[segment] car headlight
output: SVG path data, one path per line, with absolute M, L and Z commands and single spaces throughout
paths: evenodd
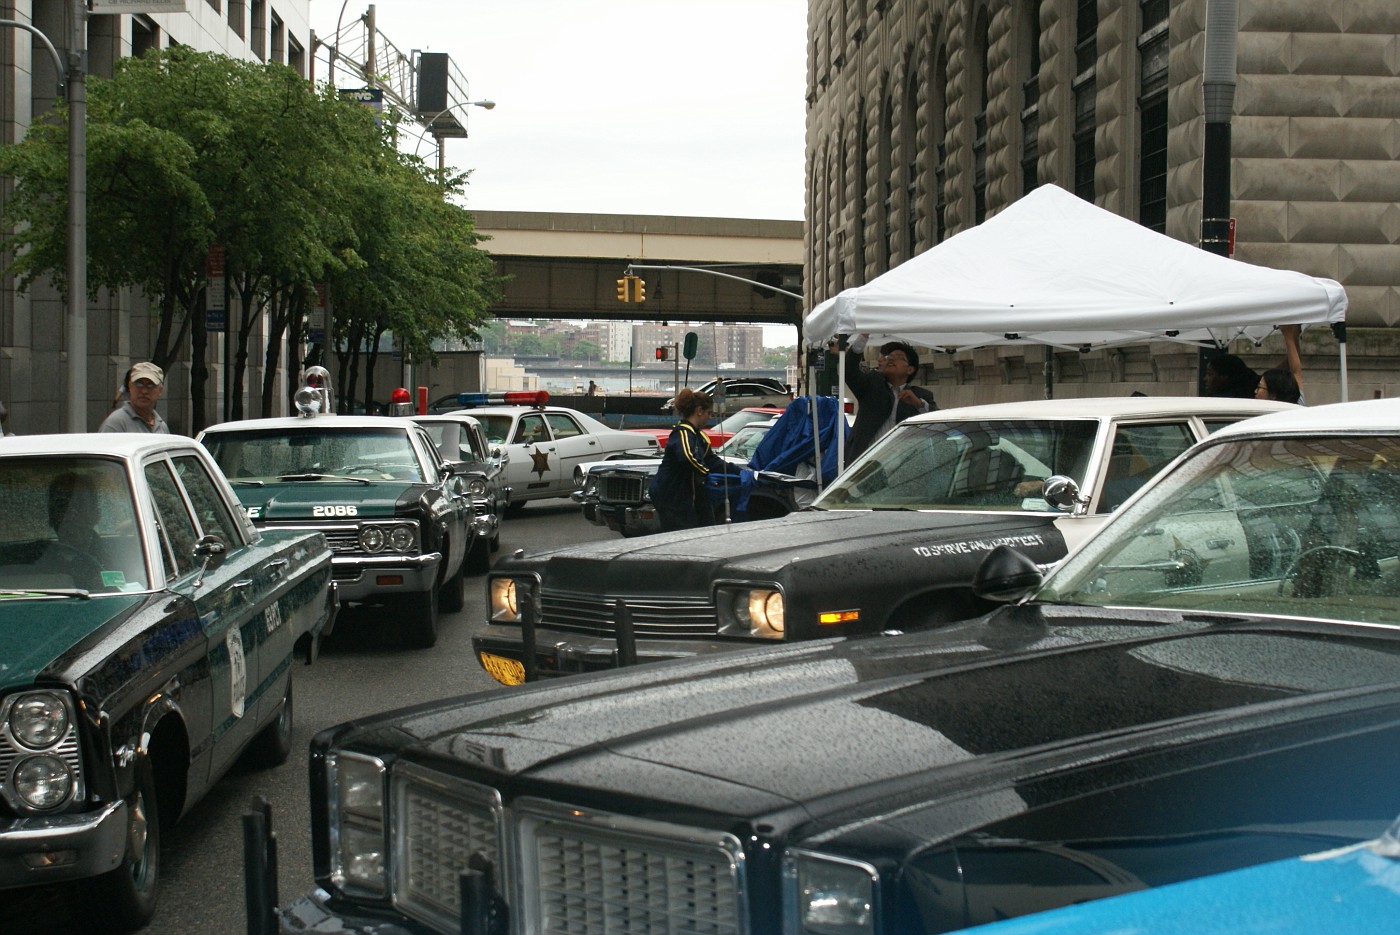
M 508 577 L 495 577 L 489 581 L 489 618 L 492 622 L 513 623 L 523 622 L 520 607 L 521 592 L 527 585 L 517 585 L 516 579 Z
M 398 525 L 391 528 L 389 535 L 389 544 L 392 549 L 398 552 L 417 552 L 417 538 L 416 531 L 413 527 L 405 525 Z
M 487 493 L 487 486 L 485 481 L 480 478 L 472 478 L 467 485 L 467 490 L 470 497 L 477 499 L 485 498 Z
M 586 476 L 582 487 L 583 496 L 594 497 L 598 496 L 600 482 L 596 476 L 590 474 Z
M 331 878 L 335 885 L 348 893 L 381 896 L 387 894 L 386 824 L 384 786 L 385 764 L 377 758 L 342 752 L 334 752 L 328 756 L 328 774 L 330 785 L 328 800 L 331 804 L 330 826 L 332 861 Z
M 386 541 L 386 537 L 384 529 L 378 526 L 367 526 L 362 528 L 359 534 L 360 545 L 363 550 L 370 553 L 377 553 L 383 549 Z
M 869 864 L 800 851 L 786 854 L 784 862 L 785 935 L 874 935 L 877 912 L 876 900 L 878 872 Z
M 49 810 L 64 804 L 74 790 L 75 778 L 69 766 L 57 756 L 44 754 L 24 758 L 15 768 L 13 778 L 15 792 L 26 806 L 38 810 Z
M 12 736 L 23 745 L 34 750 L 44 750 L 53 746 L 63 739 L 71 723 L 67 706 L 60 696 L 50 692 L 36 692 L 23 695 L 15 700 L 10 710 L 9 725 Z
M 785 631 L 785 618 L 784 599 L 782 592 L 775 588 L 737 587 L 720 587 L 717 593 L 717 609 L 719 616 L 719 631 L 720 635 L 773 639 L 782 639 Z

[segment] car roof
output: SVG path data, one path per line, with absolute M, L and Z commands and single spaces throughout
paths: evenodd
M 412 421 L 420 423 L 453 422 L 461 422 L 479 425 L 478 417 L 462 412 L 430 414 L 422 415 L 416 414 L 409 417 Z
M 0 457 L 9 456 L 46 454 L 67 455 L 94 455 L 124 458 L 133 458 L 174 448 L 199 448 L 194 440 L 182 435 L 143 433 L 67 433 L 41 435 L 7 436 L 0 440 Z
M 298 417 L 294 416 L 234 421 L 206 427 L 204 433 L 220 433 L 228 431 L 249 431 L 292 428 L 364 428 L 405 427 L 412 424 L 412 420 L 399 416 L 349 415 L 327 415 L 311 417 Z
M 1223 428 L 1212 437 L 1264 434 L 1346 434 L 1383 432 L 1387 431 L 1400 434 L 1400 399 L 1367 400 L 1308 407 L 1290 406 L 1286 410 Z
M 1041 399 L 944 409 L 912 417 L 907 422 L 934 422 L 952 419 L 1074 419 L 1143 418 L 1173 416 L 1243 415 L 1248 417 L 1301 408 L 1291 404 L 1253 399 L 1182 396 L 1102 397 Z

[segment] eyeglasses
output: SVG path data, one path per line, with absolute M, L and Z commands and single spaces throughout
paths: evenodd
M 885 360 L 889 360 L 899 362 L 908 363 L 907 357 L 902 353 L 896 353 L 892 354 L 882 354 L 878 355 L 878 359 Z

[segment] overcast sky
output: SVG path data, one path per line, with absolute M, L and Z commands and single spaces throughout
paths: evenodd
M 477 209 L 788 219 L 802 219 L 806 0 L 380 0 L 375 6 L 379 30 L 399 49 L 446 52 L 470 83 L 471 98 L 495 100 L 495 110 L 468 108 L 469 139 L 447 141 L 447 163 L 471 171 L 466 206 Z M 369 6 L 361 0 L 335 0 L 313 0 L 311 21 L 319 36 L 333 36 L 337 22 L 354 23 Z M 432 139 L 421 144 L 420 154 L 433 159 Z
M 802 220 L 805 99 L 806 0 L 382 0 L 374 5 L 379 31 L 401 51 L 446 52 L 469 83 L 471 99 L 496 101 L 495 109 L 467 108 L 468 138 L 446 142 L 447 164 L 471 172 L 465 206 L 476 209 Z M 369 8 L 364 0 L 312 0 L 311 19 L 318 36 L 334 36 L 337 23 L 354 24 Z M 795 328 L 767 326 L 765 346 L 794 344 Z M 428 137 L 417 151 L 432 163 L 435 143 Z

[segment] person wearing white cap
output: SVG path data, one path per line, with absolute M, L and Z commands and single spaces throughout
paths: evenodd
M 171 434 L 168 425 L 154 408 L 164 389 L 164 375 L 160 367 L 150 362 L 142 362 L 134 365 L 128 373 L 126 385 L 128 399 L 106 417 L 99 429 L 100 432 L 150 433 Z

